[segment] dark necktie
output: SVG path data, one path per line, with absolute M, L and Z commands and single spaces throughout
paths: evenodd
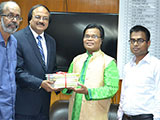
M 40 36 L 37 37 L 38 41 L 38 45 L 40 52 L 40 53 L 42 57 L 42 59 L 45 65 L 45 57 L 43 51 L 42 44 L 41 43 L 42 37 Z

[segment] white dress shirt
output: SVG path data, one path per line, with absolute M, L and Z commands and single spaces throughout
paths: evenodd
M 47 50 L 46 41 L 44 36 L 44 32 L 41 34 L 40 35 L 42 38 L 41 42 L 43 50 L 43 51 L 45 58 L 45 63 L 47 66 Z M 38 44 L 38 39 L 37 38 L 38 34 L 29 26 L 31 30 L 31 32 L 32 32 L 37 44 Z
M 121 120 L 123 115 L 123 113 L 130 115 L 147 114 L 153 114 L 155 120 L 159 120 L 160 118 L 160 60 L 155 57 L 150 55 L 150 53 L 149 53 L 136 65 L 135 61 L 135 57 L 127 64 L 125 65 L 124 70 L 124 77 L 122 81 L 122 87 L 121 94 L 120 105 L 118 111 L 118 120 Z

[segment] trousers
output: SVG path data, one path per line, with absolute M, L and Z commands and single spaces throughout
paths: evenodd
M 147 114 L 133 115 L 129 115 L 123 114 L 122 120 L 153 120 L 153 114 Z

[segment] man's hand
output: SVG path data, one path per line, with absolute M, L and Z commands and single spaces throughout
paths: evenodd
M 55 83 L 52 81 L 47 80 L 43 80 L 41 84 L 42 89 L 43 88 L 48 92 L 56 91 L 60 91 L 62 89 L 57 88 L 53 88 L 52 85 L 53 84 Z
M 74 91 L 74 92 L 88 95 L 88 91 L 87 87 L 79 83 L 78 82 L 78 86 L 81 86 L 81 88 L 69 88 L 69 89 Z

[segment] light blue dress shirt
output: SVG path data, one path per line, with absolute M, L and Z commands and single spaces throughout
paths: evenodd
M 15 108 L 15 102 L 16 90 L 15 73 L 16 66 L 17 60 L 16 51 L 17 45 L 17 41 L 14 36 L 11 35 L 8 40 L 8 42 L 6 46 L 3 38 L 0 32 L 0 120 L 14 120 Z

